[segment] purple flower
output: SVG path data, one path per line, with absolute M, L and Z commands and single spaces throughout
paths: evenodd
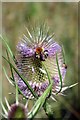
M 62 77 L 62 81 L 64 85 L 64 80 L 66 72 L 66 68 L 67 68 L 64 62 L 62 51 L 62 47 L 56 42 L 54 40 L 52 36 L 53 35 L 48 35 L 47 32 L 45 33 L 42 32 L 45 30 L 41 29 L 40 31 L 38 27 L 36 33 L 33 32 L 32 34 L 29 32 L 27 28 L 26 28 L 28 33 L 28 37 L 25 35 L 24 34 L 22 40 L 18 43 L 17 48 L 17 55 L 16 60 L 17 58 L 17 65 L 16 63 L 19 72 L 24 76 L 30 85 L 33 89 L 38 95 L 38 96 L 42 95 L 42 94 L 48 86 L 49 84 L 48 78 L 45 70 L 42 63 L 44 63 L 45 66 L 50 75 L 50 76 L 53 81 L 53 91 L 55 94 L 58 90 L 59 91 L 60 84 L 60 80 L 59 76 L 58 69 L 56 61 L 56 53 L 58 57 L 59 68 L 60 66 L 60 70 Z M 15 78 L 17 81 L 19 87 L 23 93 L 27 98 L 33 98 L 33 96 L 30 91 L 25 84 L 17 74 L 15 77 Z

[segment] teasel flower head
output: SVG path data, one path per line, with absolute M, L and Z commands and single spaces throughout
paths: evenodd
M 53 39 L 54 34 L 50 35 L 49 30 L 46 30 L 42 27 L 38 27 L 34 29 L 31 32 L 26 28 L 28 34 L 27 35 L 23 35 L 23 38 L 19 42 L 17 46 L 17 54 L 16 58 L 17 60 L 16 64 L 19 72 L 25 77 L 29 84 L 39 97 L 40 96 L 41 96 L 44 91 L 45 91 L 49 84 L 49 82 L 47 74 L 44 67 L 45 66 L 50 76 L 50 78 L 53 82 L 52 94 L 54 95 L 60 90 L 60 86 L 61 82 L 60 79 L 59 72 L 56 60 L 56 56 L 57 54 L 57 58 L 59 66 L 62 79 L 62 85 L 64 84 L 64 80 L 66 72 L 67 66 L 65 63 L 63 56 L 63 52 L 62 47 Z M 31 92 L 26 85 L 18 75 L 16 75 L 15 78 L 17 81 L 18 85 L 22 92 L 26 97 L 27 98 L 34 98 L 34 97 L 31 93 Z
M 5 96 L 5 99 L 6 105 L 8 109 L 7 111 L 3 104 L 4 103 L 0 102 L 4 113 L 1 113 L 3 117 L 9 119 L 7 120 L 16 119 L 20 119 L 20 118 L 24 120 L 27 120 L 27 112 L 28 114 L 27 106 L 27 102 L 26 104 L 26 105 L 25 105 L 21 103 L 14 103 L 10 105 L 9 104 L 8 100 L 6 98 Z

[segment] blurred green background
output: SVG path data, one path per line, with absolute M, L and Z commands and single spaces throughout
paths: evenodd
M 55 34 L 55 40 L 60 42 L 61 45 L 63 45 L 65 52 L 65 56 L 66 62 L 68 67 L 67 72 L 65 79 L 65 83 L 66 85 L 70 85 L 75 83 L 78 82 L 78 22 L 78 3 L 70 3 L 66 2 L 60 3 L 56 2 L 52 3 L 47 2 L 45 3 L 35 3 L 37 2 L 31 3 L 20 2 L 18 3 L 10 2 L 12 3 L 6 2 L 8 3 L 2 3 L 2 26 L 3 34 L 7 34 L 6 35 L 9 41 L 10 46 L 14 53 L 16 54 L 16 50 L 15 52 L 17 42 L 19 41 L 19 37 L 21 37 L 24 31 L 24 26 L 33 26 L 35 22 L 36 23 L 38 22 L 40 23 L 44 21 L 46 22 L 49 27 L 51 27 L 52 30 Z M 66 94 L 67 96 L 59 98 L 59 102 L 56 102 L 50 101 L 50 104 L 52 104 L 54 113 L 55 113 L 54 116 L 56 118 L 66 119 L 64 118 L 70 119 L 73 117 L 77 117 L 77 111 L 79 107 L 78 98 L 78 86 L 76 86 L 66 92 Z M 3 73 L 3 97 L 6 96 L 12 104 L 12 101 L 16 101 L 14 99 L 14 95 L 8 95 L 8 93 L 15 90 L 7 81 L 4 75 Z M 38 113 L 37 117 L 46 117 L 43 110 L 43 112 Z M 9 75 L 10 75 L 9 69 L 8 68 L 6 64 L 5 65 L 7 70 Z M 3 54 L 5 54 L 4 49 L 3 47 Z

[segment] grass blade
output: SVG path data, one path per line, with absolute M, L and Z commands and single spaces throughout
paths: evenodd
M 52 82 L 52 81 L 48 72 L 44 64 L 42 63 L 43 66 L 46 72 L 49 82 L 50 85 Z M 49 96 L 51 95 L 52 89 L 51 90 Z
M 52 80 L 51 84 L 50 84 L 42 95 L 43 96 L 40 96 L 38 100 L 37 100 L 35 104 L 31 110 L 28 114 L 28 118 L 33 118 L 41 107 L 44 105 L 46 98 L 50 92 L 52 88 L 53 81 Z
M 56 53 L 56 61 L 58 69 L 58 72 L 61 84 L 60 90 L 55 94 L 58 94 L 62 89 L 62 76 L 60 70 L 58 61 L 58 57 Z
M 4 67 L 3 66 L 3 70 L 6 77 L 10 84 L 14 86 L 14 82 L 11 80 L 10 79 L 8 76 L 6 71 Z
M 46 72 L 49 82 L 50 84 L 51 82 L 52 81 L 48 72 L 43 62 L 42 64 Z
M 5 96 L 5 101 L 8 108 L 10 111 L 10 106 L 6 97 Z
M 1 37 L 2 41 L 5 45 L 10 54 L 13 60 L 15 57 L 16 56 L 14 56 L 12 51 L 11 50 L 11 49 L 8 44 L 7 41 L 8 40 L 5 40 L 0 34 L 0 39 Z M 6 36 L 5 38 L 7 39 Z
M 11 65 L 12 64 L 9 64 L 11 72 L 11 74 L 14 82 L 14 76 L 13 71 Z M 9 63 L 10 61 L 9 55 L 7 49 L 6 52 L 7 56 Z
M 2 107 L 5 114 L 8 115 L 7 111 L 4 106 L 2 102 L 2 100 L 0 103 Z

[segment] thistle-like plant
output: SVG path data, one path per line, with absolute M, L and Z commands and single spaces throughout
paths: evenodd
M 43 32 L 46 31 L 42 26 L 39 28 L 35 28 L 32 32 L 31 34 L 27 28 L 26 28 L 28 35 L 23 35 L 23 37 L 19 43 L 18 42 L 17 48 L 16 63 L 19 73 L 21 73 L 27 80 L 32 89 L 33 89 L 38 96 L 41 96 L 42 94 L 48 86 L 50 82 L 49 79 L 53 81 L 52 94 L 53 95 L 60 92 L 62 88 L 63 82 L 64 84 L 64 79 L 66 72 L 67 66 L 66 68 L 65 62 L 63 56 L 63 52 L 61 46 L 56 42 L 55 42 L 53 38 L 54 34 L 50 35 L 48 29 L 47 32 Z M 34 98 L 33 94 L 31 94 L 31 92 L 24 83 L 18 75 L 15 75 L 15 79 L 17 80 L 19 88 L 20 88 L 24 95 L 28 98 Z M 48 76 L 47 73 L 49 73 L 49 75 Z M 46 72 L 47 69 L 48 72 Z M 52 98 L 54 97 L 52 96 L 51 96 Z M 49 78 L 47 77 L 49 76 Z
M 27 114 L 27 118 L 34 118 L 34 117 L 41 107 L 43 107 L 45 111 L 48 116 L 52 116 L 51 106 L 47 103 L 47 99 L 51 97 L 54 101 L 58 101 L 56 99 L 57 95 L 63 95 L 63 92 L 67 89 L 72 87 L 76 85 L 77 83 L 73 85 L 64 87 L 64 80 L 67 68 L 67 66 L 65 62 L 63 49 L 62 48 L 53 38 L 54 34 L 50 35 L 48 29 L 46 33 L 45 31 L 46 31 L 42 26 L 34 29 L 32 29 L 32 32 L 28 32 L 30 31 L 26 28 L 27 32 L 27 35 L 23 35 L 23 38 L 19 42 L 17 46 L 17 55 L 15 56 L 11 50 L 5 39 L 1 36 L 1 38 L 6 46 L 7 50 L 6 49 L 7 58 L 3 56 L 4 60 L 9 64 L 11 72 L 11 77 L 9 78 L 4 68 L 4 72 L 8 80 L 12 85 L 16 87 L 17 84 L 17 90 L 27 99 L 31 99 L 35 98 L 36 100 L 36 101 L 33 107 L 29 113 Z M 16 66 L 16 67 L 10 62 L 10 55 L 13 61 Z M 48 107 L 50 108 L 48 111 Z M 3 103 L 2 106 L 3 108 Z M 14 73 L 15 71 L 15 75 Z
M 12 118 L 17 119 L 15 118 L 19 119 L 22 118 L 23 120 L 27 120 L 27 115 L 28 111 L 27 108 L 28 102 L 26 102 L 26 105 L 25 105 L 21 103 L 19 103 L 18 98 L 18 88 L 16 83 L 16 102 L 10 105 L 9 104 L 9 103 L 6 97 L 5 98 L 5 102 L 8 109 L 7 111 L 5 107 L 2 102 L 1 100 L 1 105 L 3 109 L 3 112 L 5 113 L 1 113 L 3 117 L 8 119 L 9 120 Z

